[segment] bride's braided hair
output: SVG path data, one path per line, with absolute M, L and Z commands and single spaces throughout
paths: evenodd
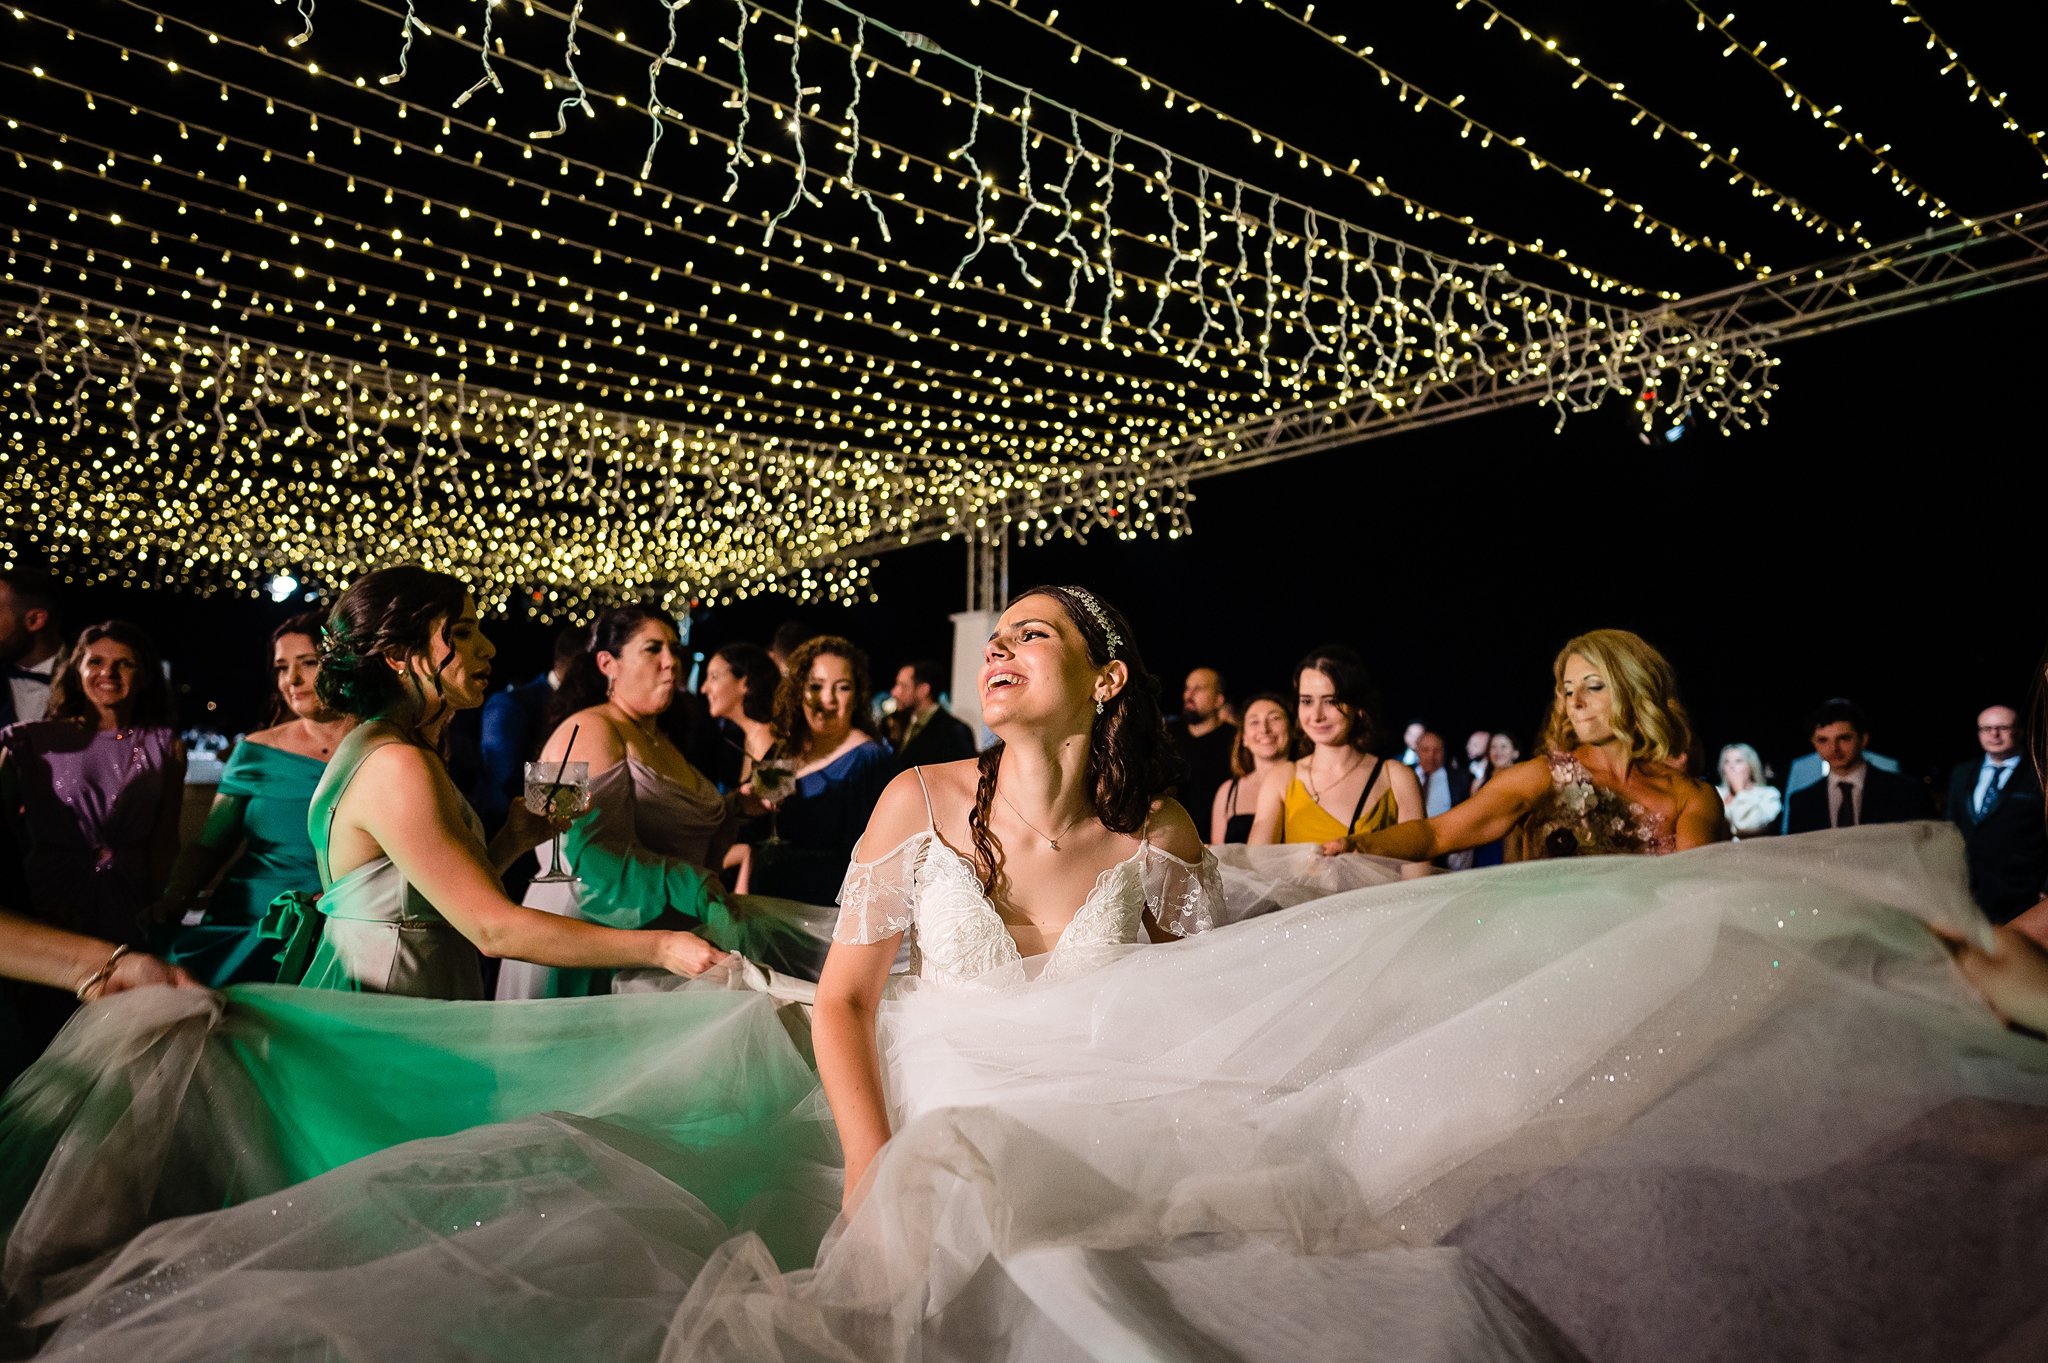
M 1117 695 L 1109 699 L 1092 726 L 1084 776 L 1094 817 L 1113 833 L 1134 834 L 1143 829 L 1154 802 L 1182 780 L 1183 765 L 1160 710 L 1158 680 L 1146 669 L 1134 643 L 1131 628 L 1119 610 L 1082 587 L 1042 585 L 1016 595 L 1008 605 L 1035 595 L 1057 600 L 1085 644 L 1090 663 L 1098 667 L 1122 660 L 1128 671 L 1128 682 Z M 968 818 L 977 877 L 990 898 L 998 898 L 1002 877 L 1002 849 L 988 826 L 1003 746 L 1000 741 L 980 754 L 975 802 Z

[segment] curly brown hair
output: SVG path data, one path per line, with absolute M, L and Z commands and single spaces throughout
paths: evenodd
M 1082 587 L 1045 585 L 1015 595 L 1004 610 L 1033 595 L 1055 599 L 1084 641 L 1090 662 L 1099 667 L 1121 660 L 1128 670 L 1128 682 L 1106 705 L 1091 727 L 1087 763 L 1083 773 L 1094 817 L 1113 833 L 1135 834 L 1144 828 L 1155 801 L 1185 777 L 1184 763 L 1166 727 L 1159 703 L 1160 682 L 1145 668 L 1127 619 L 1114 605 Z M 1001 846 L 990 831 L 989 820 L 1003 748 L 1000 740 L 980 755 L 976 798 L 969 819 L 976 874 L 988 896 L 998 898 L 1003 879 Z M 1109 634 L 1113 631 L 1118 641 L 1112 650 Z
M 871 708 L 871 689 L 869 661 L 864 651 L 848 639 L 831 634 L 809 638 L 789 656 L 787 668 L 776 691 L 772 722 L 778 755 L 800 758 L 807 754 L 812 734 L 803 710 L 803 694 L 814 661 L 821 655 L 837 656 L 847 661 L 855 691 L 852 709 L 852 726 L 871 737 L 875 737 Z

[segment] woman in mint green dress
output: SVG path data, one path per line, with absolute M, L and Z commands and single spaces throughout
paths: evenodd
M 279 941 L 264 935 L 264 921 L 276 896 L 290 892 L 319 893 L 320 878 L 306 824 L 310 800 L 332 754 L 357 721 L 324 708 L 317 695 L 319 613 L 309 612 L 285 620 L 271 635 L 276 694 L 271 727 L 245 735 L 231 753 L 204 830 L 178 857 L 164 896 L 151 912 L 154 919 L 174 931 L 165 956 L 210 987 L 275 981 Z M 209 884 L 215 882 L 200 924 L 178 932 L 176 926 Z
M 482 999 L 482 954 L 579 969 L 650 967 L 692 977 L 725 960 L 727 953 L 691 931 L 622 930 L 535 911 L 507 899 L 499 877 L 504 867 L 548 833 L 548 824 L 515 804 L 504 829 L 487 845 L 478 817 L 452 784 L 438 750 L 451 716 L 482 704 L 495 650 L 483 633 L 468 589 L 448 575 L 408 565 L 372 572 L 343 593 L 323 630 L 319 695 L 331 709 L 363 721 L 339 746 L 311 798 L 309 829 L 324 890 L 317 901 L 318 940 L 302 902 L 295 922 L 281 928 L 287 940 L 280 979 L 290 982 L 311 947 L 301 983 L 311 987 L 448 999 Z

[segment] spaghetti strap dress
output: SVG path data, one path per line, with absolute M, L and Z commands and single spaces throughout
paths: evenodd
M 378 856 L 335 878 L 331 872 L 328 854 L 335 809 L 363 763 L 375 750 L 406 739 L 390 724 L 375 720 L 358 727 L 339 746 L 311 800 L 309 827 L 324 890 L 316 905 L 325 922 L 302 984 L 307 987 L 451 1000 L 476 1000 L 484 997 L 480 951 L 443 917 L 388 856 Z M 465 802 L 464 822 L 481 851 L 484 839 L 480 820 Z
M 1340 823 L 1312 797 L 1298 776 L 1291 779 L 1284 797 L 1278 841 L 1282 843 L 1323 843 L 1350 835 L 1362 835 L 1391 827 L 1399 821 L 1398 807 L 1391 784 L 1368 810 L 1366 800 L 1386 763 L 1384 756 L 1378 760 L 1362 790 L 1348 826 Z

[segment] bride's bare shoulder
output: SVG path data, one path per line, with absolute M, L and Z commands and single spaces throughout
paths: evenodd
M 899 846 L 902 842 L 946 819 L 948 811 L 973 803 L 977 766 L 973 759 L 906 769 L 891 779 L 879 799 L 854 854 L 860 860 L 872 860 Z
M 1164 798 L 1154 803 L 1145 831 L 1145 838 L 1154 846 L 1170 853 L 1183 861 L 1198 861 L 1203 853 L 1204 841 L 1190 815 L 1178 801 L 1172 798 Z

